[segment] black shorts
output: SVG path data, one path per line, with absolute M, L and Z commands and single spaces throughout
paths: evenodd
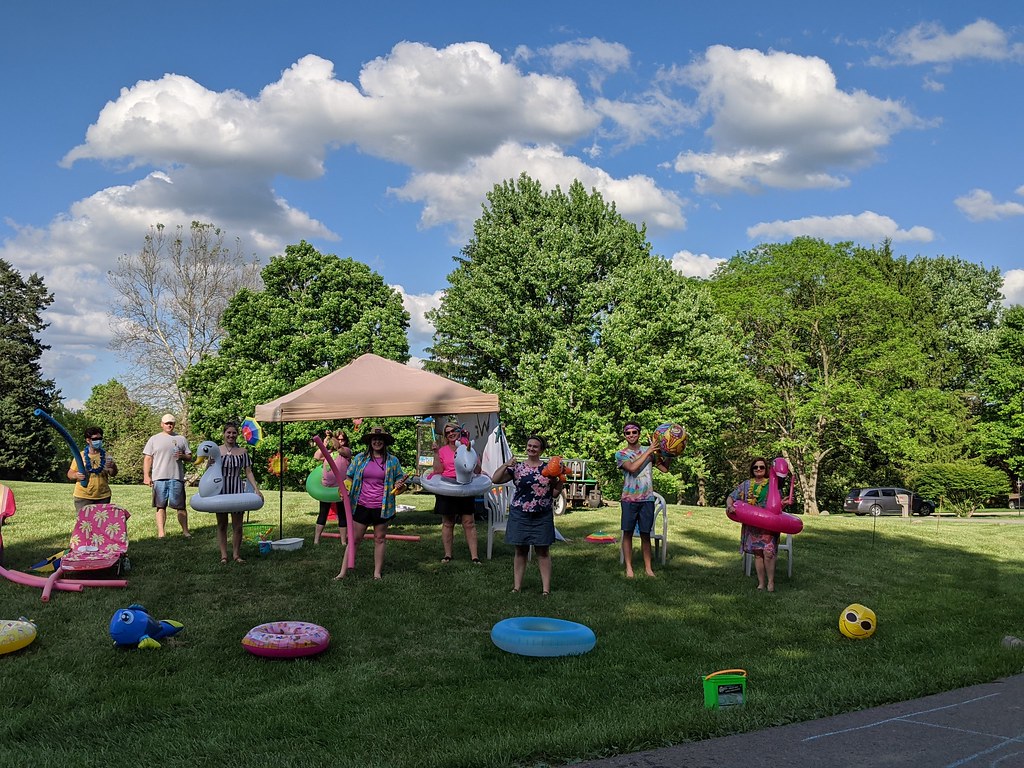
M 353 510 L 353 521 L 366 526 L 375 526 L 379 524 L 386 524 L 389 520 L 382 517 L 383 510 L 379 508 L 373 509 L 365 507 L 361 505 L 357 505 Z
M 466 515 L 475 515 L 475 499 L 471 496 L 457 496 L 435 495 L 435 501 L 434 512 L 443 515 L 461 518 Z

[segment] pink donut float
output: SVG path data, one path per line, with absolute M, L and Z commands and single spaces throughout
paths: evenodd
M 246 651 L 258 656 L 273 658 L 292 658 L 315 655 L 325 650 L 329 646 L 330 636 L 326 629 L 316 624 L 292 621 L 266 623 L 255 627 L 248 632 L 242 640 L 242 644 Z

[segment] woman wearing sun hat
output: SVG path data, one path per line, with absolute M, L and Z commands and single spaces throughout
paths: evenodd
M 395 495 L 405 489 L 404 472 L 397 457 L 390 453 L 388 449 L 394 442 L 394 438 L 382 426 L 373 426 L 359 440 L 368 448 L 352 459 L 347 475 L 351 480 L 350 498 L 353 512 L 353 529 L 349 534 L 341 568 L 335 579 L 343 579 L 347 573 L 350 554 L 349 548 L 357 547 L 369 526 L 374 528 L 374 579 L 381 579 L 386 543 L 386 528 L 396 512 Z

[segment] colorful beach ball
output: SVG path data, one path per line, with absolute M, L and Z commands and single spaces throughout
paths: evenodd
M 687 433 L 685 428 L 678 424 L 668 423 L 664 423 L 657 427 L 654 432 L 654 437 L 659 443 L 660 452 L 666 457 L 676 457 L 682 454 L 685 448 L 687 439 Z

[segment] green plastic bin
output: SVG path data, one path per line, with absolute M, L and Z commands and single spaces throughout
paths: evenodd
M 747 673 L 742 669 L 729 669 L 719 671 L 708 675 L 703 678 L 704 697 L 704 707 L 710 709 L 732 706 L 740 706 L 745 703 L 746 695 Z

